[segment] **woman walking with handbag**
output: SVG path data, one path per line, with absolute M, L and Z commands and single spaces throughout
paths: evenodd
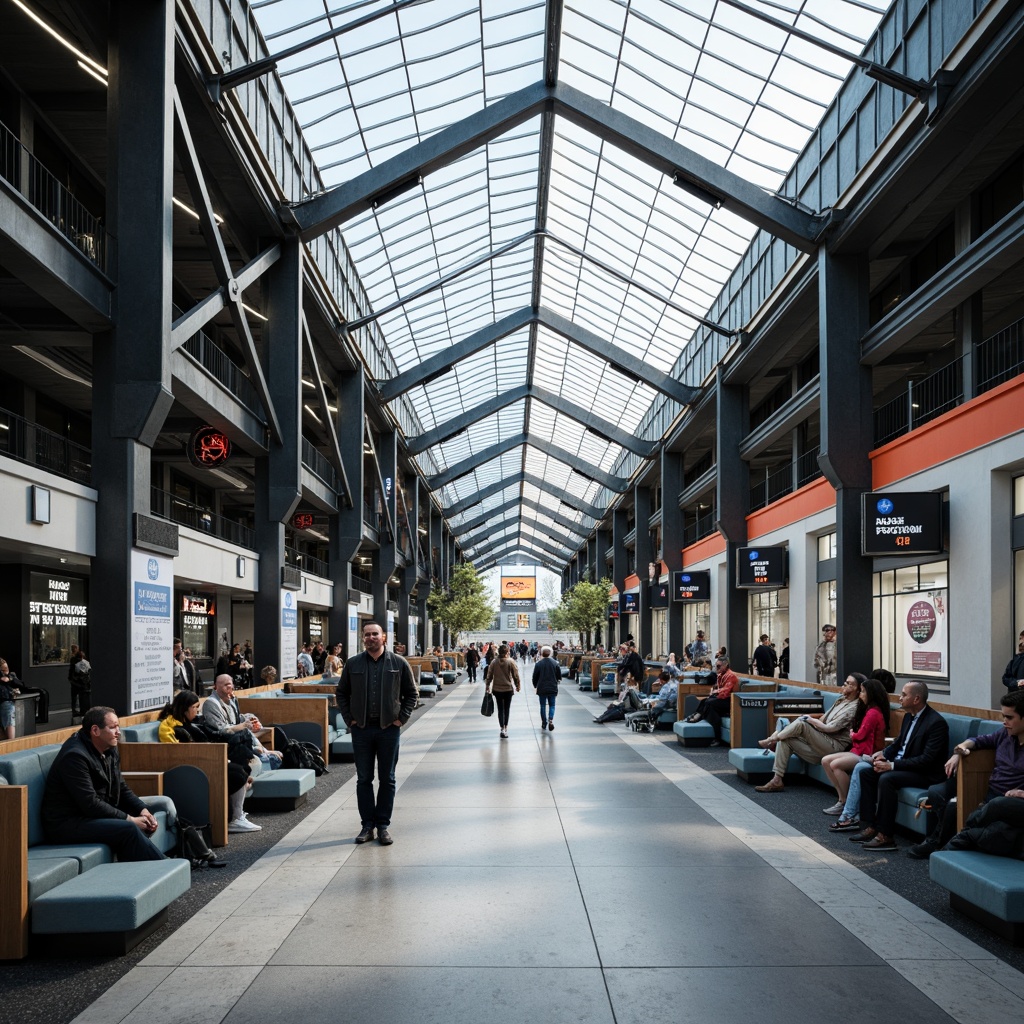
M 521 686 L 518 668 L 514 660 L 509 657 L 509 647 L 503 644 L 499 647 L 497 658 L 491 661 L 485 673 L 488 693 L 492 693 L 497 704 L 498 720 L 501 738 L 507 738 L 510 706 L 513 693 L 520 691 Z

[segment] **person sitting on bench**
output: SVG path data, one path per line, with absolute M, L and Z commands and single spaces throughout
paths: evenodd
M 667 671 L 662 671 L 658 677 L 662 684 L 655 701 L 647 708 L 626 715 L 627 724 L 633 725 L 634 720 L 638 721 L 642 720 L 649 724 L 656 724 L 661 714 L 670 708 L 675 709 L 677 705 L 678 681 L 673 679 Z
M 149 840 L 159 827 L 157 821 L 145 804 L 124 782 L 120 772 L 118 746 L 120 731 L 118 716 L 112 708 L 97 705 L 84 713 L 81 729 L 64 742 L 47 776 L 41 811 L 43 827 L 47 842 L 53 844 L 99 843 L 109 846 L 120 861 L 165 860 L 164 854 Z
M 625 683 L 617 699 L 609 703 L 603 713 L 594 719 L 595 724 L 623 720 L 628 712 L 639 711 L 642 707 L 642 700 L 639 693 L 637 682 L 630 677 Z

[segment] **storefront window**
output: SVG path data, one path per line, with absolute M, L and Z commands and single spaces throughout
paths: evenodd
M 818 561 L 825 561 L 837 558 L 837 534 L 833 532 L 818 538 Z
M 942 561 L 875 573 L 875 652 L 877 664 L 890 669 L 897 675 L 943 679 L 949 676 L 948 621 L 948 562 Z
M 71 645 L 76 644 L 88 653 L 87 642 L 88 617 L 86 583 L 84 579 L 55 574 L 30 572 L 29 579 L 30 657 L 32 666 L 42 666 L 69 662 Z
M 758 646 L 759 638 L 762 634 L 767 634 L 775 645 L 776 652 L 781 654 L 783 637 L 789 636 L 789 590 L 785 589 L 752 591 L 749 596 L 750 625 L 749 650 L 744 652 L 730 652 L 733 666 L 749 667 L 754 649 Z
M 180 621 L 180 635 L 184 649 L 191 652 L 193 659 L 212 658 L 212 636 L 215 612 L 215 599 L 211 596 L 192 594 L 181 594 L 180 599 L 181 616 Z
M 667 655 L 667 609 L 653 609 L 652 614 L 652 638 L 653 652 L 659 660 Z
M 696 601 L 683 603 L 683 632 L 684 642 L 687 646 L 695 639 L 698 630 L 703 631 L 713 656 L 716 647 L 710 632 L 710 601 Z M 681 661 L 684 653 L 676 650 L 677 660 Z
M 828 580 L 818 583 L 818 633 L 826 623 L 835 624 L 837 615 L 837 589 L 836 580 Z

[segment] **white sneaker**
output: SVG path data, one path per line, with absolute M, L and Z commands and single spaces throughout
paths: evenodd
M 228 833 L 239 833 L 257 831 L 261 830 L 261 826 L 249 820 L 243 816 L 228 823 Z

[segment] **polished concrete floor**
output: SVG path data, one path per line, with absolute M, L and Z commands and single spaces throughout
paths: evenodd
M 797 1018 L 831 1020 L 869 1013 L 905 1024 L 1024 1019 L 1024 975 L 881 885 L 653 737 L 592 724 L 595 702 L 567 686 L 559 699 L 555 731 L 541 733 L 535 697 L 514 698 L 509 740 L 498 739 L 497 723 L 478 714 L 482 687 L 460 683 L 455 692 L 426 713 L 403 735 L 392 847 L 353 844 L 359 825 L 353 782 L 346 783 L 258 862 L 76 1019 L 80 1024 L 287 1021 L 381 1021 L 390 1024 L 534 1024 L 538 1022 L 778 1024 Z

